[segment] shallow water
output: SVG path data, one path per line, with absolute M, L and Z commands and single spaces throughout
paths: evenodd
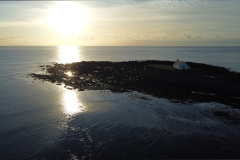
M 27 74 L 40 71 L 39 65 L 44 65 L 59 61 L 64 63 L 81 60 L 109 60 L 113 61 L 154 59 L 163 60 L 174 60 L 178 57 L 191 61 L 223 66 L 239 71 L 239 48 L 184 48 L 152 47 L 134 48 L 128 47 L 106 48 L 88 47 L 80 49 L 75 47 L 71 48 L 41 47 L 0 47 L 0 112 L 0 151 L 1 159 L 31 159 L 35 158 L 60 159 L 102 158 L 124 159 L 129 158 L 239 158 L 240 125 L 233 120 L 239 119 L 240 111 L 217 103 L 204 103 L 184 104 L 135 92 L 119 93 L 114 93 L 107 91 L 83 91 L 67 90 L 62 86 L 38 80 L 34 80 Z M 218 116 L 214 113 L 220 110 L 229 116 Z
M 239 157 L 240 127 L 225 117 L 214 116 L 214 111 L 222 111 L 227 113 L 233 118 L 237 119 L 240 115 L 240 110 L 236 109 L 216 103 L 181 104 L 172 102 L 168 100 L 154 97 L 136 92 L 118 93 L 113 93 L 109 91 L 86 91 L 80 92 L 71 90 L 61 89 L 68 94 L 76 93 L 78 100 L 70 105 L 61 105 L 63 113 L 60 130 L 61 132 L 57 146 L 62 146 L 58 152 L 54 149 L 50 153 L 42 153 L 39 157 L 54 158 L 60 155 L 62 159 L 71 157 L 80 158 L 85 157 L 86 159 L 93 158 L 113 158 L 117 159 L 128 158 L 229 158 L 227 157 L 235 158 Z M 69 114 L 67 107 L 79 108 L 83 108 L 73 114 Z M 185 151 L 190 149 L 190 153 Z

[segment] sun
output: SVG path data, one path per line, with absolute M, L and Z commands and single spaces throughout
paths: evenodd
M 82 31 L 87 20 L 87 12 L 86 8 L 84 8 L 77 3 L 75 2 L 59 2 L 59 4 L 54 6 L 50 9 L 49 16 L 49 22 L 52 27 L 58 32 L 63 35 L 74 35 L 78 34 Z

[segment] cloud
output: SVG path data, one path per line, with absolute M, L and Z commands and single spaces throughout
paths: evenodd
M 138 3 L 133 0 L 129 0 L 130 3 L 136 4 Z
M 94 41 L 96 39 L 93 37 L 79 37 L 78 40 L 90 41 Z
M 196 36 L 195 38 L 199 39 L 203 38 L 201 36 Z
M 217 35 L 213 35 L 209 34 L 208 36 L 209 38 L 218 39 L 220 37 Z
M 13 37 L 0 37 L 0 42 L 7 42 L 14 41 L 16 39 Z
M 168 36 L 166 35 L 162 35 L 161 38 L 164 39 L 168 38 Z
M 185 38 L 191 39 L 190 38 L 192 37 L 190 35 L 184 34 L 183 34 Z
M 107 33 L 104 35 L 109 36 L 113 36 L 115 34 L 111 33 Z
M 35 20 L 27 21 L 10 21 L 0 22 L 0 27 L 13 27 L 26 26 L 30 26 L 43 25 L 44 21 L 41 19 L 33 19 Z
M 138 35 L 133 35 L 121 36 L 114 35 L 110 36 L 107 36 L 112 38 L 115 39 L 121 39 L 132 40 L 136 40 L 144 38 L 144 36 Z

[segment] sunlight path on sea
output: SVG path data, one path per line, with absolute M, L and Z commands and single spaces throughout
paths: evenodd
M 75 90 L 68 90 L 64 88 L 62 90 L 62 96 L 60 102 L 62 107 L 61 108 L 63 115 L 63 120 L 61 125 L 61 129 L 64 130 L 66 130 L 68 127 L 68 122 L 72 120 L 72 118 L 79 114 L 84 112 L 85 111 L 85 107 L 81 102 Z
M 82 61 L 79 47 L 77 46 L 59 46 L 58 51 L 59 62 L 62 63 L 70 63 L 75 62 Z

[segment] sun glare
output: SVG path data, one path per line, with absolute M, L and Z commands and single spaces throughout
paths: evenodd
M 60 34 L 65 35 L 74 35 L 78 34 L 82 31 L 87 20 L 87 10 L 75 2 L 59 2 L 59 4 L 55 6 L 51 9 L 49 14 L 50 14 L 49 22 L 52 27 L 57 30 Z
M 68 71 L 66 74 L 70 77 L 72 77 L 73 73 L 72 75 L 72 72 Z
M 69 63 L 76 62 L 80 61 L 80 51 L 78 46 L 59 46 L 58 55 L 59 53 L 59 62 L 62 63 Z

